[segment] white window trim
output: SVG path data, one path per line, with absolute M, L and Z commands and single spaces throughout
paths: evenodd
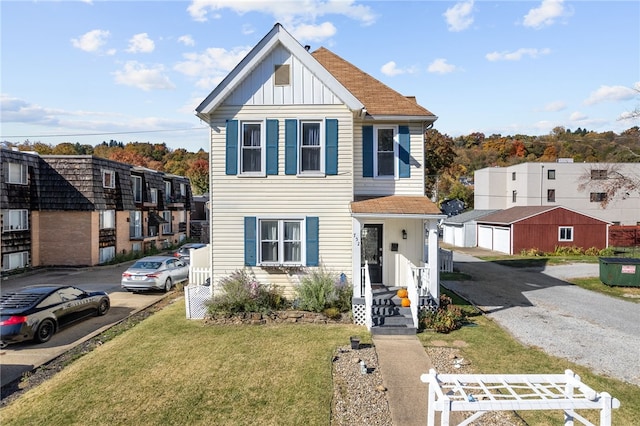
M 379 126 L 374 126 L 374 141 L 373 145 L 374 155 L 373 170 L 374 174 L 374 178 L 379 179 L 398 179 L 398 170 L 399 148 L 399 130 L 398 126 L 393 126 L 381 125 Z M 394 170 L 393 175 L 378 175 L 378 130 L 383 130 L 385 129 L 393 129 L 393 162 Z
M 102 184 L 104 188 L 111 188 L 111 189 L 115 188 L 115 172 L 112 170 L 106 169 L 102 169 L 101 173 L 102 179 Z M 107 180 L 107 175 L 109 179 L 109 182 L 105 181 Z
M 144 198 L 143 194 L 142 177 L 138 176 L 132 176 L 133 186 L 133 190 L 134 202 L 138 203 L 142 203 Z M 138 200 L 136 197 L 138 192 L 135 188 L 139 187 L 139 193 L 140 197 Z
M 3 258 L 2 270 L 11 270 L 20 268 L 24 268 L 29 266 L 29 251 L 21 251 L 23 252 L 9 253 L 4 253 Z
M 99 229 L 115 229 L 115 210 L 103 210 L 99 212 Z
M 130 214 L 130 238 L 140 238 L 143 236 L 142 215 L 142 211 L 131 211 Z M 139 233 L 137 232 L 132 233 L 131 230 L 139 231 Z M 134 219 L 138 219 L 137 221 Z
M 7 173 L 6 180 L 7 178 L 7 183 L 12 184 L 28 185 L 28 168 L 26 164 L 9 162 L 7 168 Z M 16 167 L 20 167 L 19 174 L 19 180 L 17 181 L 12 180 L 12 170 Z
M 2 232 L 9 232 L 24 231 L 29 230 L 29 211 L 26 209 L 13 209 L 4 211 L 3 225 Z M 16 214 L 19 215 L 19 219 L 18 223 L 14 223 L 12 219 Z
M 238 136 L 238 176 L 245 177 L 266 177 L 266 120 L 254 120 L 248 119 L 240 122 Z M 260 128 L 260 171 L 255 171 L 245 172 L 243 169 L 243 144 L 244 126 L 248 124 L 259 124 Z
M 170 201 L 172 196 L 173 196 L 172 191 L 172 182 L 170 181 L 165 180 L 164 182 L 165 194 L 165 199 L 168 203 Z
M 325 119 L 302 119 L 298 121 L 298 130 L 297 153 L 298 164 L 297 168 L 299 176 L 325 176 L 326 158 L 325 151 L 326 153 Z M 315 123 L 319 124 L 320 134 L 320 170 L 302 171 L 302 155 L 303 125 L 308 123 Z
M 158 196 L 158 190 L 155 188 L 151 188 L 150 191 L 150 200 L 151 204 L 157 204 Z
M 304 218 L 296 217 L 265 217 L 257 217 L 257 242 L 257 266 L 304 266 L 306 257 L 306 222 Z M 264 221 L 278 221 L 278 259 L 284 259 L 284 242 L 283 238 L 284 234 L 284 222 L 298 222 L 300 225 L 300 262 L 286 262 L 282 261 L 274 262 L 262 262 L 262 247 L 261 224 Z
M 558 229 L 558 241 L 567 242 L 572 242 L 574 239 L 574 227 L 572 226 L 559 226 Z M 561 236 L 561 235 L 563 230 L 570 230 L 571 235 L 571 239 L 563 238 Z
M 181 196 L 186 196 L 186 184 L 184 183 L 180 183 L 180 192 Z

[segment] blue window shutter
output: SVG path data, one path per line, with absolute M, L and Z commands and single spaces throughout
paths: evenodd
M 244 217 L 244 246 L 245 266 L 256 266 L 257 252 L 257 241 L 256 234 L 257 230 L 256 223 L 256 217 Z
M 326 119 L 325 124 L 325 136 L 326 140 L 325 149 L 326 156 L 325 171 L 326 175 L 338 175 L 338 119 Z
M 374 165 L 373 138 L 373 126 L 362 126 L 363 146 L 363 177 L 374 177 L 373 163 Z
M 398 170 L 400 178 L 409 178 L 411 170 L 410 169 L 410 141 L 409 126 L 399 126 L 399 168 Z
M 228 120 L 226 124 L 226 159 L 225 157 L 226 173 L 228 175 L 237 175 L 238 157 L 238 120 Z
M 319 217 L 306 217 L 306 266 L 319 266 Z
M 267 161 L 266 171 L 267 175 L 278 175 L 278 131 L 279 133 L 278 124 L 278 120 L 272 119 L 268 119 L 266 122 L 266 163 Z
M 285 175 L 297 175 L 297 133 L 298 121 L 294 119 L 287 119 L 285 122 Z

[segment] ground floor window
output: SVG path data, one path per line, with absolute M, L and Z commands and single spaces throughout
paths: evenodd
M 573 227 L 559 227 L 559 241 L 573 241 Z
M 262 219 L 260 223 L 260 264 L 301 264 L 302 260 L 302 220 L 284 220 Z
M 108 247 L 104 247 L 99 249 L 99 263 L 105 263 L 111 260 L 115 257 L 115 246 L 112 246 Z
M 131 211 L 129 220 L 130 234 L 130 238 L 142 238 L 142 211 Z
M 22 252 L 3 254 L 3 262 L 2 266 L 3 270 L 10 270 L 14 269 L 27 267 L 29 264 L 29 251 L 24 251 Z
M 28 216 L 28 210 L 24 209 L 18 209 L 16 210 L 9 210 L 5 211 L 4 215 L 3 224 L 3 231 L 9 232 L 12 231 L 20 231 L 29 229 Z
M 162 233 L 165 234 L 171 234 L 172 232 L 172 216 L 171 211 L 163 211 L 162 214 L 163 219 L 167 222 L 162 225 Z

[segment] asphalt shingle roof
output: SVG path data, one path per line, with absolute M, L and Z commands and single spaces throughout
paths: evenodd
M 424 215 L 442 214 L 440 210 L 429 198 L 422 196 L 386 196 L 351 202 L 351 213 L 372 214 Z

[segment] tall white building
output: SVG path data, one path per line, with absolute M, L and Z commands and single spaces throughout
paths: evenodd
M 631 179 L 636 183 L 640 182 L 640 163 L 574 163 L 569 160 L 559 160 L 558 162 L 532 163 L 524 163 L 507 167 L 490 167 L 476 171 L 474 175 L 475 181 L 474 208 L 480 210 L 505 209 L 517 206 L 536 206 L 559 205 L 596 218 L 608 221 L 616 225 L 640 225 L 640 189 L 619 191 L 603 208 L 602 201 L 608 197 L 604 188 L 624 176 Z

